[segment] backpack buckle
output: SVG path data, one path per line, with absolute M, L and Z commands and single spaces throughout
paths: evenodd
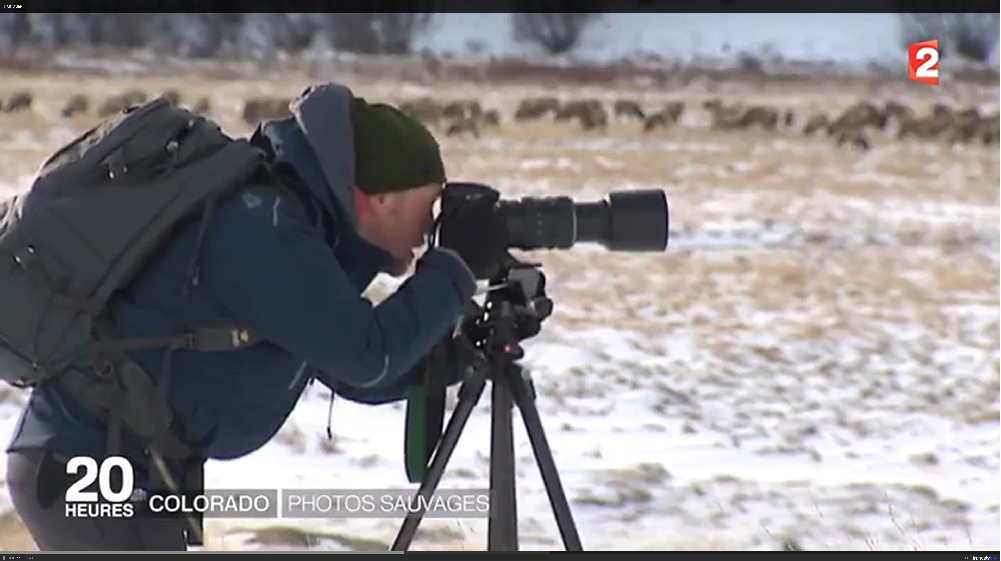
M 119 149 L 107 156 L 103 162 L 107 169 L 107 176 L 110 181 L 114 181 L 119 178 L 124 176 L 128 171 L 128 167 L 124 160 L 124 156 L 121 149 Z
M 123 176 L 127 173 L 128 169 L 125 165 L 118 166 L 108 165 L 108 180 L 114 181 L 118 178 Z
M 97 358 L 93 364 L 93 368 L 98 378 L 106 380 L 112 378 L 115 372 L 115 366 L 113 362 L 106 358 Z
M 183 344 L 180 346 L 186 350 L 199 350 L 199 346 L 198 339 L 196 333 L 186 333 L 183 337 Z
M 37 257 L 33 246 L 28 245 L 15 252 L 13 255 L 14 262 L 23 269 L 28 270 Z
M 217 329 L 208 328 L 185 334 L 183 346 L 188 350 L 213 351 L 225 351 L 239 349 L 247 345 L 252 341 L 249 331 L 245 329 L 231 329 L 227 328 Z
M 248 329 L 237 329 L 233 330 L 234 344 L 236 346 L 244 346 L 250 343 L 251 338 Z

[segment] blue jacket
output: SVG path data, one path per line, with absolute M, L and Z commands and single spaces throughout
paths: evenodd
M 251 140 L 293 169 L 317 204 L 326 227 L 315 228 L 306 204 L 266 181 L 253 182 L 219 204 L 201 246 L 201 283 L 189 293 L 185 289 L 188 268 L 196 247 L 198 219 L 182 226 L 114 303 L 110 313 L 121 337 L 174 335 L 204 325 L 247 324 L 266 341 L 239 351 L 217 352 L 173 351 L 168 398 L 184 442 L 208 458 L 227 459 L 243 456 L 266 444 L 283 425 L 307 384 L 315 379 L 346 399 L 373 404 L 402 400 L 416 379 L 415 364 L 453 330 L 476 286 L 470 271 L 454 254 L 434 249 L 418 260 L 416 271 L 392 296 L 376 307 L 360 295 L 390 259 L 387 253 L 363 240 L 355 231 L 351 200 L 354 175 L 347 88 L 331 84 L 308 90 L 298 101 L 295 118 L 262 124 Z M 8 448 L 45 447 L 63 455 L 105 455 L 106 428 L 55 386 L 45 384 L 33 390 Z M 131 353 L 148 372 L 158 375 L 163 351 L 155 350 Z M 142 454 L 140 444 L 126 438 L 123 452 L 136 458 Z

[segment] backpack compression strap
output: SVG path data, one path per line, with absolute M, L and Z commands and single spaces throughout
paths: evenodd
M 97 351 L 116 354 L 127 351 L 136 350 L 156 349 L 161 348 L 217 352 L 241 349 L 259 342 L 258 338 L 248 329 L 235 327 L 223 327 L 219 328 L 200 328 L 184 334 L 172 336 L 148 337 L 139 337 L 120 339 L 109 338 L 98 341 L 95 346 Z
M 95 325 L 96 368 L 108 369 L 107 376 L 120 368 L 139 368 L 125 355 L 126 351 L 145 349 L 164 349 L 159 375 L 153 386 L 160 407 L 165 411 L 169 409 L 168 398 L 172 353 L 176 350 L 192 350 L 216 352 L 240 349 L 258 342 L 257 338 L 246 328 L 202 328 L 177 336 L 145 337 L 115 339 L 110 321 L 104 316 Z M 149 466 L 150 484 L 155 488 L 164 485 L 173 493 L 202 493 L 204 486 L 204 459 L 182 442 L 169 426 L 150 437 L 143 438 L 151 461 Z M 90 409 L 107 425 L 107 451 L 109 455 L 117 454 L 120 449 L 124 425 L 124 390 L 119 387 L 108 396 L 107 409 L 95 406 Z M 204 529 L 202 515 L 195 514 L 185 518 L 191 530 L 188 534 L 188 545 L 204 545 Z M 176 479 L 171 472 L 169 459 L 182 471 Z

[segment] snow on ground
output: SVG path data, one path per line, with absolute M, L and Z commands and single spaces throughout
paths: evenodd
M 690 106 L 681 128 L 654 136 L 639 134 L 635 125 L 615 123 L 607 135 L 555 127 L 505 125 L 478 140 L 442 138 L 453 177 L 491 181 L 508 197 L 567 195 L 584 202 L 619 189 L 665 188 L 671 204 L 672 236 L 664 255 L 613 254 L 595 246 L 530 254 L 544 265 L 556 310 L 538 337 L 525 344 L 543 421 L 586 549 L 999 549 L 999 503 L 999 266 L 998 153 L 995 147 L 958 147 L 878 137 L 866 154 L 837 149 L 828 141 L 779 133 L 707 132 L 698 104 L 709 95 L 740 100 L 739 84 L 731 95 L 705 91 L 634 92 L 645 104 L 681 98 Z M 333 441 L 326 438 L 329 393 L 312 385 L 276 440 L 244 459 L 208 463 L 208 485 L 215 488 L 416 489 L 404 478 L 402 404 L 368 407 L 337 399 L 333 406 Z M 384 549 L 393 539 L 401 520 L 316 519 L 312 520 L 210 520 L 212 549 Z M 23 187 L 42 157 L 84 127 L 12 116 L 0 137 L 1 181 Z M 514 417 L 522 549 L 562 549 L 521 422 Z M 490 402 L 486 393 L 461 438 L 440 489 L 487 486 Z M 426 519 L 414 549 L 484 549 L 486 521 Z M 868 95 L 860 90 L 819 93 L 784 84 L 783 91 L 750 90 L 745 96 L 804 110 L 831 96 L 847 102 Z M 286 87 L 234 80 L 187 86 L 212 92 L 221 122 L 237 131 L 237 93 Z M 532 88 L 464 85 L 448 89 L 455 97 L 469 94 L 510 111 L 513 101 L 538 92 Z M 891 88 L 873 93 L 925 105 L 936 95 L 923 89 Z M 421 95 L 421 86 L 367 83 L 365 95 Z M 12 428 L 20 393 L 6 392 L 0 425 Z M 996 108 L 997 90 L 967 94 L 974 102 Z M 381 278 L 369 293 L 376 302 L 395 286 Z M 36 84 L 57 93 L 65 86 L 55 77 Z M 567 98 L 595 93 L 566 89 L 553 93 Z M 602 99 L 613 99 L 623 91 L 598 91 Z

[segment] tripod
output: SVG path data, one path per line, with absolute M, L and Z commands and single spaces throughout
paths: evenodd
M 488 551 L 518 551 L 518 543 L 512 408 L 516 405 L 522 417 L 566 551 L 582 551 L 582 546 L 534 400 L 535 392 L 529 373 L 518 361 L 525 355 L 518 338 L 521 322 L 548 316 L 552 304 L 542 293 L 545 279 L 532 265 L 511 269 L 502 276 L 507 280 L 502 289 L 490 292 L 485 308 L 487 315 L 480 327 L 485 334 L 481 346 L 482 361 L 463 382 L 459 390 L 457 405 L 440 439 L 416 495 L 424 499 L 420 504 L 425 506 L 437 487 L 471 412 L 482 396 L 488 379 L 491 383 L 490 509 L 488 523 Z M 390 550 L 405 551 L 410 544 L 424 515 L 423 507 L 416 512 L 409 511 Z

